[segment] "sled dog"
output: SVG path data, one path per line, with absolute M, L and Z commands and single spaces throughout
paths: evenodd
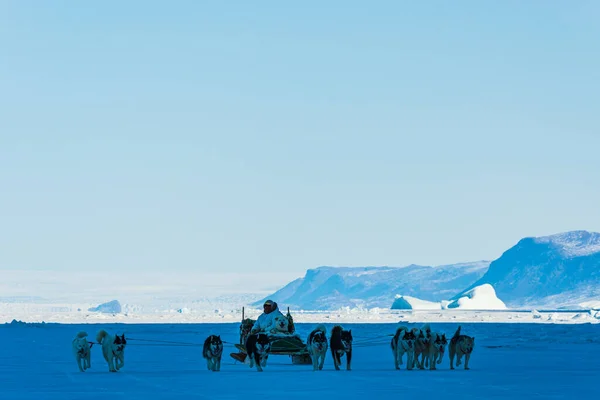
M 400 369 L 400 365 L 403 363 L 402 359 L 404 354 L 407 353 L 407 369 L 413 369 L 414 359 L 414 352 L 415 336 L 413 331 L 403 326 L 398 327 L 394 336 L 391 342 L 391 347 L 394 359 L 395 367 L 396 369 Z
M 313 371 L 322 370 L 326 356 L 328 348 L 326 333 L 326 329 L 324 325 L 318 325 L 309 335 L 307 341 L 307 349 L 310 356 L 312 360 L 313 366 Z
M 79 332 L 76 336 L 72 343 L 73 353 L 77 362 L 78 368 L 82 372 L 91 367 L 91 346 L 88 342 L 86 332 Z
M 469 364 L 470 357 L 474 348 L 474 342 L 475 338 L 465 335 L 461 335 L 461 327 L 460 325 L 452 338 L 451 338 L 449 346 L 450 369 L 454 369 L 453 362 L 456 354 L 457 360 L 456 365 L 459 366 L 461 365 L 461 359 L 464 354 L 465 357 L 465 362 L 464 369 L 467 370 L 469 369 L 468 363 Z
M 104 330 L 100 330 L 96 337 L 97 342 L 102 345 L 102 352 L 105 359 L 107 361 L 110 372 L 116 372 L 124 366 L 124 359 L 125 353 L 124 353 L 127 342 L 124 335 L 119 336 L 110 334 Z
M 339 325 L 333 326 L 330 342 L 330 348 L 333 358 L 335 370 L 340 370 L 341 362 L 341 358 L 345 353 L 346 357 L 346 369 L 351 371 L 352 349 L 352 342 L 353 340 L 351 330 L 345 330 Z
M 245 348 L 248 356 L 250 368 L 253 368 L 255 364 L 258 372 L 262 372 L 264 366 L 265 368 L 270 350 L 270 343 L 269 338 L 266 334 L 262 333 L 256 333 L 248 336 L 245 344 Z
M 208 370 L 213 371 L 220 371 L 221 360 L 223 351 L 223 343 L 220 336 L 214 335 L 210 335 L 204 342 L 202 355 L 207 361 L 207 366 Z

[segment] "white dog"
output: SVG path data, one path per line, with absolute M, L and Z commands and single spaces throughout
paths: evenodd
M 309 335 L 307 341 L 307 350 L 312 360 L 313 366 L 313 371 L 322 370 L 327 352 L 328 348 L 328 343 L 326 335 L 326 329 L 324 325 L 318 325 Z
M 282 333 L 286 334 L 289 333 L 289 321 L 285 316 L 281 315 L 277 315 L 272 321 L 270 325 L 265 328 L 265 333 L 270 334 L 278 334 Z
M 399 370 L 403 362 L 402 359 L 404 354 L 407 353 L 407 369 L 413 369 L 414 363 L 415 339 L 414 331 L 408 329 L 403 326 L 398 327 L 394 336 L 391 342 L 391 346 L 395 364 L 395 368 Z
M 91 367 L 91 346 L 88 342 L 86 332 L 79 332 L 76 337 L 72 342 L 72 347 L 75 358 L 80 371 L 83 372 L 87 369 Z
M 111 372 L 116 372 L 124 366 L 124 351 L 127 343 L 124 335 L 121 336 L 108 334 L 105 330 L 100 330 L 96 336 L 97 342 L 101 344 L 103 355 L 108 364 L 109 370 Z

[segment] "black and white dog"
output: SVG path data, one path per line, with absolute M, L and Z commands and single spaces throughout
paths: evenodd
M 270 343 L 269 338 L 266 334 L 262 333 L 256 333 L 248 336 L 245 344 L 245 348 L 249 358 L 250 368 L 252 368 L 256 364 L 257 371 L 261 372 L 264 370 L 261 368 L 266 367 L 267 360 L 270 350 Z
M 318 325 L 309 335 L 307 341 L 307 349 L 310 356 L 312 360 L 313 366 L 313 371 L 322 370 L 326 356 L 328 348 L 326 333 L 326 329 L 324 325 Z
M 407 353 L 407 369 L 412 369 L 414 362 L 415 340 L 416 338 L 413 331 L 403 326 L 397 328 L 396 332 L 391 342 L 392 351 L 394 358 L 395 368 L 398 370 L 402 364 L 402 359 L 404 354 Z
M 335 370 L 340 370 L 341 362 L 341 356 L 346 355 L 346 369 L 351 371 L 352 347 L 352 342 L 353 340 L 351 330 L 344 330 L 341 326 L 337 325 L 333 327 L 330 342 L 330 347 L 333 358 Z
M 220 371 L 221 360 L 223 351 L 223 343 L 220 336 L 214 335 L 210 335 L 205 341 L 203 347 L 203 351 L 202 355 L 207 361 L 207 366 L 208 370 L 213 371 Z
M 127 342 L 124 335 L 119 336 L 110 334 L 104 330 L 100 330 L 96 336 L 97 342 L 101 344 L 103 355 L 108 364 L 109 370 L 111 372 L 116 372 L 124 366 L 125 349 Z

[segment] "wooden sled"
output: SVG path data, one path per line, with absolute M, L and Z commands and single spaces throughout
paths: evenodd
M 270 336 L 271 348 L 269 355 L 287 355 L 291 357 L 293 364 L 312 364 L 312 360 L 307 350 L 306 345 L 295 333 L 295 327 L 288 307 L 286 318 L 287 317 L 289 324 L 289 336 L 285 335 L 276 335 Z M 240 351 L 237 353 L 230 353 L 230 356 L 237 361 L 244 362 L 247 356 L 246 350 L 244 345 L 247 337 L 250 333 L 252 327 L 256 321 L 251 319 L 244 319 L 244 307 L 242 310 L 242 319 L 240 327 L 240 343 L 234 346 Z

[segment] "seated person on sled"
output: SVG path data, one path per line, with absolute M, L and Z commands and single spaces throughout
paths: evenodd
M 305 352 L 305 345 L 295 331 L 295 327 L 291 315 L 284 316 L 279 310 L 277 304 L 271 300 L 267 300 L 263 305 L 264 312 L 260 315 L 256 321 L 249 319 L 244 319 L 240 328 L 240 343 L 234 346 L 241 352 L 229 354 L 237 361 L 244 362 L 247 356 L 244 342 L 249 334 L 266 333 L 272 343 L 271 349 L 271 353 L 280 354 L 295 354 L 299 352 Z
M 260 332 L 266 333 L 268 335 L 290 334 L 288 318 L 279 311 L 277 304 L 271 300 L 267 300 L 263 305 L 264 312 L 258 318 L 251 329 L 250 334 L 254 334 Z

